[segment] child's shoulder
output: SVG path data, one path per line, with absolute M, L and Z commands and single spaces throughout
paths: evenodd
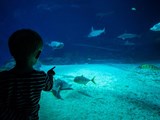
M 46 74 L 44 71 L 40 70 L 34 70 L 33 73 Z
M 1 71 L 0 74 L 0 76 L 12 75 L 12 74 L 16 75 L 17 74 L 21 74 L 21 73 L 13 71 L 14 70 L 4 70 L 6 71 Z M 45 74 L 45 75 L 47 74 L 43 71 L 35 70 L 32 71 L 27 73 L 22 73 L 25 74 Z
M 43 71 L 35 70 L 31 72 L 30 75 L 45 76 L 48 75 Z

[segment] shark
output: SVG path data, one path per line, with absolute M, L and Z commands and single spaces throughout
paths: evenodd
M 96 37 L 102 34 L 103 33 L 105 33 L 105 28 L 97 30 L 95 30 L 92 26 L 91 31 L 88 35 L 89 38 L 94 37 Z
M 122 40 L 134 38 L 139 38 L 140 36 L 140 35 L 128 33 L 124 33 L 120 35 L 116 38 L 124 39 Z
M 63 99 L 60 94 L 61 91 L 64 90 L 73 90 L 72 86 L 71 88 L 72 85 L 67 83 L 66 81 L 59 79 L 55 79 L 54 82 L 53 86 L 51 91 L 54 96 L 58 99 L 64 100 Z

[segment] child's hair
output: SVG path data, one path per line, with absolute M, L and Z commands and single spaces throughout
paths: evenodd
M 43 42 L 41 36 L 36 32 L 30 29 L 20 29 L 15 32 L 9 37 L 8 44 L 11 55 L 16 59 L 14 60 L 19 59 L 24 59 L 33 53 L 39 48 L 43 46 Z

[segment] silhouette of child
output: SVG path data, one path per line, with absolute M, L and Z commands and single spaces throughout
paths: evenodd
M 11 55 L 13 56 L 16 62 L 16 63 L 15 67 L 10 70 L 6 71 L 0 72 L 0 120 L 37 120 L 39 119 L 38 115 L 39 107 L 40 109 L 39 103 L 41 92 L 42 90 L 46 91 L 50 91 L 52 89 L 53 83 L 53 75 L 56 73 L 53 71 L 54 67 L 50 69 L 47 73 L 47 75 L 45 72 L 41 71 L 34 70 L 33 66 L 37 61 L 42 50 L 43 43 L 42 39 L 39 34 L 32 30 L 28 29 L 22 29 L 13 33 L 9 38 L 8 44 Z

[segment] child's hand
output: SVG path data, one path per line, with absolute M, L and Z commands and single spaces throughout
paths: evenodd
M 55 75 L 55 73 L 53 69 L 56 67 L 54 65 L 54 67 L 49 70 L 48 70 L 47 74 L 50 75 Z

